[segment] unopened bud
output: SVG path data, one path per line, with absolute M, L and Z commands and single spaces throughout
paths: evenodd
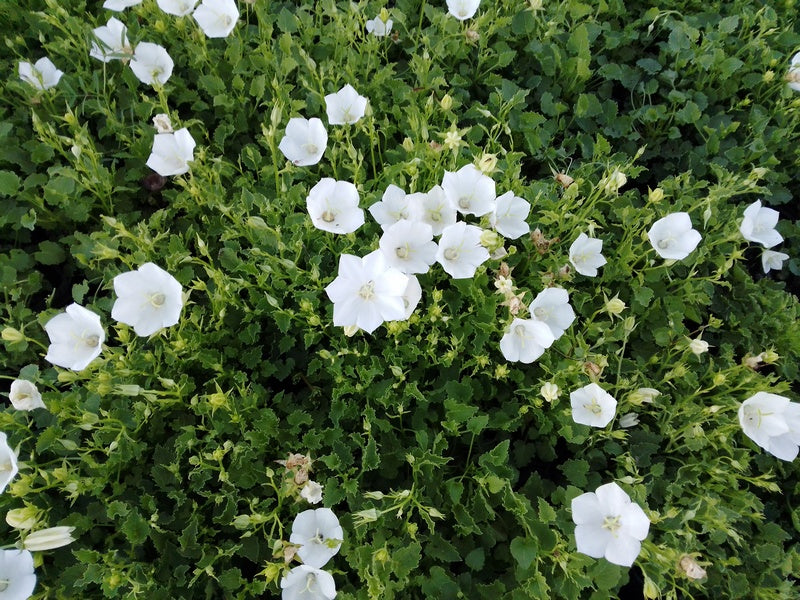
M 40 551 L 58 548 L 69 544 L 76 540 L 71 535 L 75 528 L 67 526 L 59 526 L 45 529 L 31 533 L 23 540 L 23 548 L 32 551 Z
M 629 402 L 637 406 L 646 403 L 652 403 L 656 397 L 662 394 L 657 390 L 653 388 L 640 388 L 630 394 L 628 398 Z
M 471 43 L 475 43 L 480 39 L 480 35 L 477 31 L 470 29 L 466 31 L 465 36 L 468 42 Z
M 688 346 L 692 353 L 699 356 L 707 352 L 710 346 L 707 342 L 699 338 L 697 338 L 690 341 L 689 346 Z
M 16 342 L 25 341 L 25 336 L 20 331 L 14 328 L 10 327 L 6 327 L 0 333 L 0 337 L 5 341 L 12 342 Z
M 776 362 L 781 357 L 773 350 L 768 350 L 761 353 L 762 358 L 764 362 L 768 364 L 772 364 Z
M 597 364 L 590 361 L 586 361 L 583 365 L 583 370 L 590 378 L 595 379 L 600 375 L 602 371 L 601 367 Z
M 625 310 L 626 306 L 625 302 L 619 299 L 617 294 L 613 298 L 609 299 L 606 296 L 605 301 L 605 310 L 611 317 L 618 316 Z
M 414 148 L 414 144 L 412 140 L 407 137 L 403 140 L 402 145 L 403 149 L 407 152 L 412 152 Z
M 496 154 L 492 154 L 484 153 L 478 163 L 478 168 L 483 174 L 487 175 L 491 175 L 496 169 L 498 159 Z
M 657 187 L 656 189 L 652 190 L 648 189 L 648 202 L 655 202 L 653 203 L 660 202 L 664 197 L 664 193 L 662 189 Z
M 551 382 L 547 382 L 540 388 L 540 393 L 544 400 L 551 403 L 557 399 L 559 395 L 559 389 L 557 385 Z
M 6 522 L 12 527 L 16 529 L 26 530 L 32 528 L 36 525 L 39 511 L 33 507 L 24 507 L 26 508 L 11 509 L 6 515 Z
M 445 94 L 440 101 L 440 104 L 443 110 L 448 111 L 452 108 L 453 102 L 453 98 L 449 94 Z

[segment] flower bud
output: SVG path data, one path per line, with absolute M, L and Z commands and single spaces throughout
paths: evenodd
M 625 302 L 619 299 L 617 294 L 613 298 L 609 299 L 605 296 L 605 304 L 604 309 L 611 317 L 618 316 L 625 310 L 626 306 Z
M 384 7 L 382 7 L 379 13 L 379 19 L 385 23 L 387 23 L 389 20 L 390 15 L 388 10 Z
M 601 184 L 605 192 L 611 194 L 616 194 L 622 186 L 624 186 L 627 182 L 627 177 L 616 167 L 611 174 L 601 180 Z
M 13 342 L 19 342 L 25 340 L 25 336 L 18 330 L 14 328 L 10 327 L 5 327 L 0 334 L 0 335 L 4 341 Z
M 373 553 L 373 557 L 375 561 L 382 563 L 387 563 L 390 559 L 390 555 L 388 551 L 384 546 Z
M 28 507 L 10 510 L 6 515 L 6 522 L 12 527 L 16 529 L 26 530 L 34 527 L 37 523 L 39 510 L 33 507 L 27 506 Z
M 619 423 L 620 427 L 625 428 L 629 428 L 634 426 L 639 423 L 639 418 L 637 414 L 633 413 L 627 413 L 621 417 Z
M 632 404 L 639 406 L 646 403 L 652 403 L 656 397 L 662 394 L 657 390 L 653 388 L 640 388 L 630 394 L 627 400 Z
M 445 94 L 440 101 L 440 104 L 443 110 L 448 111 L 452 108 L 453 102 L 453 98 L 449 94 Z
M 707 576 L 707 572 L 695 560 L 695 559 L 688 555 L 683 555 L 680 560 L 679 565 L 681 569 L 689 579 L 698 580 L 703 579 Z
M 628 316 L 623 321 L 623 327 L 626 333 L 630 334 L 636 327 L 636 322 L 634 316 Z
M 166 113 L 161 113 L 156 115 L 153 119 L 153 123 L 158 133 L 173 133 L 173 129 L 170 118 Z
M 652 202 L 656 203 L 661 201 L 664 197 L 664 193 L 662 189 L 657 187 L 653 190 L 648 189 L 648 202 Z
M 649 600 L 653 600 L 662 597 L 659 589 L 653 581 L 649 578 L 645 576 L 645 580 L 643 588 L 643 596 Z
M 600 375 L 602 371 L 601 367 L 597 364 L 590 361 L 586 361 L 583 365 L 583 370 L 588 376 L 594 380 Z
M 466 31 L 465 36 L 469 44 L 470 43 L 475 43 L 480 39 L 480 35 L 477 31 L 470 29 Z
M 772 364 L 776 362 L 780 357 L 774 350 L 768 350 L 761 353 L 761 355 L 765 363 Z
M 412 140 L 407 137 L 403 140 L 402 145 L 403 149 L 407 152 L 412 152 L 414 148 L 414 144 Z
M 300 493 L 300 496 L 312 504 L 316 504 L 322 501 L 322 492 L 323 486 L 318 483 L 311 480 L 308 480 L 305 484 Z
M 481 245 L 491 250 L 493 250 L 502 246 L 504 242 L 504 238 L 495 232 L 490 230 L 484 230 L 480 236 L 480 241 Z
M 491 175 L 496 169 L 498 159 L 496 154 L 492 154 L 484 153 L 478 162 L 478 168 L 483 174 L 487 175 Z
M 71 535 L 75 528 L 67 526 L 60 526 L 45 529 L 34 532 L 25 537 L 22 544 L 24 549 L 31 551 L 40 551 L 58 548 L 69 544 L 76 540 Z
M 559 395 L 559 389 L 557 385 L 551 382 L 547 382 L 540 388 L 540 393 L 544 400 L 551 403 L 557 399 Z
M 688 346 L 692 353 L 698 356 L 703 354 L 707 352 L 709 348 L 709 343 L 699 338 L 691 340 Z
M 29 411 L 38 408 L 45 408 L 41 395 L 34 384 L 30 381 L 17 379 L 11 383 L 9 397 L 10 402 L 16 410 Z

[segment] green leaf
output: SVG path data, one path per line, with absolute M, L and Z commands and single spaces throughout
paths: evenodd
M 20 179 L 15 173 L 4 170 L 0 170 L 0 195 L 6 196 L 10 196 L 16 193 L 20 186 Z
M 516 537 L 511 542 L 510 547 L 510 551 L 520 568 L 524 569 L 528 569 L 537 556 L 538 548 L 536 541 L 530 538 Z
M 47 240 L 46 240 L 39 243 L 39 251 L 35 252 L 34 255 L 35 259 L 40 263 L 46 265 L 55 265 L 64 262 L 66 256 L 64 250 L 60 244 Z
M 129 543 L 135 546 L 141 544 L 148 536 L 150 529 L 148 522 L 135 510 L 129 514 L 121 528 Z

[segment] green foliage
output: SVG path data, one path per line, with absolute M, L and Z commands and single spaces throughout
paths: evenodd
M 669 11 L 607 2 L 484 2 L 475 18 L 461 24 L 437 2 L 398 0 L 390 10 L 396 36 L 376 38 L 363 27 L 382 7 L 376 2 L 240 2 L 240 21 L 228 39 L 207 39 L 192 19 L 167 16 L 150 0 L 122 12 L 131 42 L 150 41 L 166 46 L 177 67 L 163 90 L 142 85 L 119 60 L 104 64 L 89 57 L 91 30 L 108 18 L 93 2 L 38 0 L 27 9 L 0 4 L 0 24 L 10 33 L 0 55 L 9 75 L 20 61 L 47 55 L 66 73 L 57 88 L 40 93 L 10 75 L 0 97 L 0 288 L 4 378 L 27 377 L 41 389 L 48 411 L 0 413 L 0 428 L 19 452 L 22 469 L 0 498 L 2 511 L 32 506 L 41 524 L 75 526 L 76 543 L 49 553 L 37 570 L 39 598 L 243 598 L 277 596 L 292 519 L 306 507 L 293 471 L 275 463 L 296 452 L 313 457 L 311 474 L 346 531 L 342 549 L 330 564 L 341 598 L 604 598 L 643 586 L 649 598 L 790 598 L 798 594 L 792 578 L 800 569 L 799 467 L 766 454 L 743 435 L 737 417 L 738 404 L 757 391 L 797 392 L 800 345 L 798 303 L 781 282 L 761 275 L 760 260 L 737 231 L 744 206 L 760 198 L 794 218 L 791 192 L 798 156 L 800 98 L 781 79 L 800 40 L 791 4 L 677 2 Z M 497 345 L 512 317 L 494 284 L 501 261 L 493 259 L 470 280 L 452 280 L 437 267 L 420 278 L 424 298 L 410 319 L 349 337 L 332 325 L 332 306 L 324 291 L 344 253 L 362 256 L 376 248 L 381 228 L 371 219 L 354 234 L 334 236 L 313 228 L 304 205 L 309 190 L 322 176 L 352 181 L 366 209 L 393 183 L 410 192 L 427 191 L 450 171 L 495 154 L 497 191 L 511 190 L 533 204 L 529 222 L 542 236 L 506 241 L 506 263 L 524 304 L 553 284 L 568 289 L 578 320 L 532 365 L 506 362 Z M 576 552 L 571 499 L 617 480 L 653 522 L 634 570 Z M 143 339 L 110 318 L 114 276 L 153 261 L 177 277 L 188 297 L 179 324 Z M 330 126 L 328 149 L 319 165 L 296 168 L 277 149 L 289 117 L 325 117 L 325 97 L 348 82 L 371 101 L 366 116 L 353 126 Z M 100 313 L 108 337 L 101 357 L 80 373 L 55 368 L 42 359 L 48 342 L 42 325 L 74 300 Z M 151 118 L 164 111 L 198 141 L 190 172 L 155 189 L 144 182 L 154 133 Z M 617 414 L 637 413 L 638 426 L 591 429 L 572 421 L 568 393 L 595 379 L 619 401 Z M 645 234 L 656 219 L 676 211 L 688 212 L 704 240 L 686 260 L 670 263 L 656 257 Z M 595 279 L 566 270 L 570 243 L 583 231 L 601 239 L 608 262 Z M 796 223 L 780 223 L 792 261 L 786 271 L 798 275 Z M 683 555 L 693 555 L 709 574 L 703 581 L 689 580 L 679 566 Z M 694 355 L 687 345 L 698 336 L 712 345 L 708 354 Z M 559 397 L 547 401 L 539 390 L 547 381 L 559 386 Z M 662 392 L 650 404 L 635 392 L 644 386 Z M 751 368 L 744 360 L 768 351 L 777 354 Z M 20 533 L 2 524 L 4 543 L 14 544 Z M 626 303 L 620 315 L 606 309 L 612 296 Z M 575 179 L 566 188 L 553 179 L 551 169 Z M 628 178 L 618 190 L 612 181 L 615 170 Z

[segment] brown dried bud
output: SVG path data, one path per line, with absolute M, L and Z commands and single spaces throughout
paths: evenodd
M 569 187 L 574 183 L 574 179 L 570 176 L 565 173 L 556 173 L 553 178 L 561 185 L 563 189 L 567 189 Z
M 689 555 L 683 555 L 679 564 L 681 569 L 689 579 L 698 580 L 703 579 L 707 576 L 707 572 Z
M 601 367 L 595 363 L 590 361 L 586 361 L 583 365 L 583 368 L 585 372 L 590 378 L 594 379 L 598 378 L 602 371 Z

